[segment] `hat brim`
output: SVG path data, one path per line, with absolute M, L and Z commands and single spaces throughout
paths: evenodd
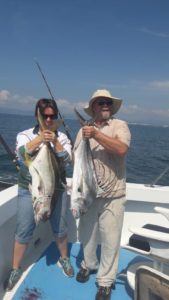
M 112 109 L 111 114 L 112 115 L 116 114 L 120 108 L 122 103 L 122 99 L 114 97 L 105 97 L 104 95 L 104 98 L 105 98 L 110 99 L 113 101 L 113 105 Z M 103 98 L 103 97 L 100 96 L 98 97 L 92 98 L 89 102 L 88 106 L 84 107 L 84 110 L 88 115 L 93 116 L 93 113 L 92 106 L 95 101 L 100 98 Z

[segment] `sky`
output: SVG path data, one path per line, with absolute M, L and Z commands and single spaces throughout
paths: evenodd
M 83 113 L 83 108 L 97 89 L 108 89 L 112 95 L 123 99 L 123 104 L 116 117 L 130 122 L 163 125 L 169 125 L 169 0 L 163 0 L 0 0 L 0 113 L 6 113 L 33 114 L 36 101 L 40 98 L 50 96 L 46 86 L 35 61 L 39 63 L 58 106 L 62 116 L 66 118 L 75 118 L 74 107 Z

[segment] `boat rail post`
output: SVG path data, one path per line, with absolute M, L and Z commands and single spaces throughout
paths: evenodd
M 157 178 L 150 184 L 147 186 L 154 187 L 159 180 L 169 171 L 169 166 L 167 166 Z

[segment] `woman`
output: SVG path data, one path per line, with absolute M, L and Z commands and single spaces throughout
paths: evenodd
M 38 122 L 38 112 L 42 116 L 44 125 L 47 129 L 43 129 L 40 122 L 34 127 L 19 133 L 17 137 L 16 153 L 20 162 L 20 168 L 18 182 L 18 201 L 17 222 L 14 246 L 12 269 L 4 285 L 5 290 L 11 290 L 18 281 L 22 274 L 21 263 L 25 252 L 32 237 L 36 225 L 34 215 L 31 194 L 29 190 L 29 185 L 31 182 L 31 176 L 28 169 L 25 158 L 34 156 L 45 142 L 49 142 L 55 153 L 57 161 L 62 161 L 62 172 L 61 176 L 63 182 L 65 179 L 65 173 L 63 169 L 63 163 L 65 167 L 71 160 L 71 145 L 70 141 L 65 134 L 59 131 L 53 131 L 54 126 L 58 117 L 58 109 L 55 101 L 50 99 L 41 99 L 36 103 L 35 116 Z M 74 271 L 69 259 L 68 254 L 67 229 L 67 225 L 65 221 L 65 216 L 67 208 L 67 194 L 65 190 L 65 185 L 61 184 L 52 212 L 50 218 L 51 227 L 56 239 L 56 244 L 60 253 L 58 264 L 63 270 L 64 274 L 70 277 L 74 276 Z

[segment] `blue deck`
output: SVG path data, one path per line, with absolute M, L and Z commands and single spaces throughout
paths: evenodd
M 83 284 L 77 282 L 75 277 L 71 278 L 64 276 L 60 268 L 56 265 L 59 255 L 56 247 L 54 241 L 47 249 L 41 257 L 36 263 L 31 270 L 17 291 L 12 300 L 80 300 L 94 300 L 96 292 L 95 278 L 95 274 L 92 274 L 89 281 Z M 116 282 L 116 289 L 112 290 L 112 294 L 111 299 L 118 300 L 120 299 L 127 300 L 133 299 L 133 293 L 127 283 L 125 276 L 120 276 Z M 71 261 L 77 274 L 82 256 L 82 252 L 79 244 L 69 244 Z M 125 273 L 127 267 L 131 260 L 133 260 L 135 256 L 134 254 L 126 250 L 122 249 L 120 254 L 119 271 Z

